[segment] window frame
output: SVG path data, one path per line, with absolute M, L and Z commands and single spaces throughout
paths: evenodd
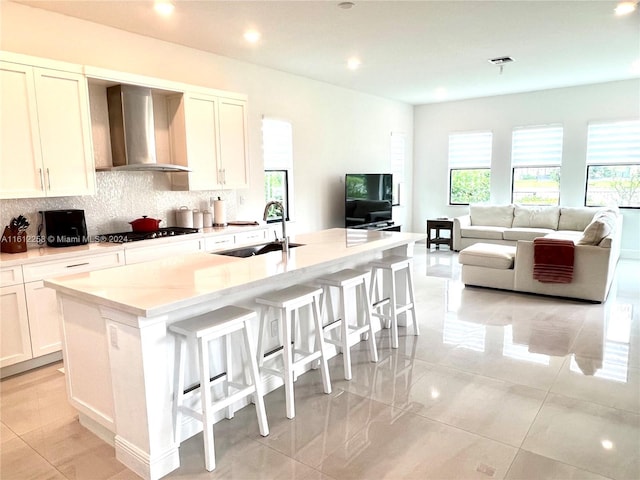
M 557 199 L 556 203 L 525 203 L 517 202 L 524 205 L 537 206 L 559 206 L 561 202 L 561 186 L 562 164 L 564 152 L 564 125 L 561 123 L 552 123 L 550 124 L 518 126 L 512 129 L 511 140 L 511 202 L 516 203 L 515 199 L 516 193 L 521 193 L 515 191 L 516 179 L 516 171 L 520 169 L 557 169 L 558 174 L 557 189 Z M 536 133 L 545 130 L 550 132 L 547 143 L 539 145 L 537 149 L 532 148 L 528 149 L 523 149 L 520 142 L 529 143 L 536 141 Z M 559 132 L 559 143 L 552 143 L 554 130 Z M 556 152 L 550 157 L 548 149 L 556 147 L 560 150 Z M 531 137 L 517 138 L 522 132 L 532 136 Z M 539 161 L 526 160 L 533 154 Z
M 282 172 L 284 175 L 284 221 L 290 221 L 294 213 L 293 204 L 294 189 L 293 182 L 293 126 L 291 121 L 287 119 L 263 114 L 262 119 L 261 135 L 262 139 L 263 167 L 264 181 L 263 185 L 265 204 L 275 199 L 267 197 L 267 173 L 272 172 Z M 267 224 L 274 223 L 282 221 L 282 216 L 268 216 L 266 220 Z M 284 142 L 274 143 L 275 139 L 284 137 L 282 128 L 286 128 L 286 138 L 289 144 L 284 145 Z M 265 130 L 273 132 L 278 136 L 272 138 L 268 137 L 270 141 L 265 142 Z M 265 145 L 269 145 L 274 146 L 274 150 L 267 152 Z M 279 128 L 276 126 L 282 124 Z
M 634 119 L 617 119 L 619 120 L 599 121 L 589 122 L 587 130 L 587 150 L 585 162 L 585 171 L 584 206 L 602 207 L 607 205 L 597 205 L 588 203 L 589 194 L 590 172 L 590 167 L 607 167 L 611 168 L 626 167 L 634 167 L 640 169 L 640 147 L 637 154 L 634 149 L 629 161 L 624 161 L 630 152 L 629 148 L 633 148 L 634 144 L 638 145 L 640 142 L 640 120 Z M 621 156 L 622 162 L 614 163 L 602 158 L 598 151 L 603 146 L 597 142 L 602 139 L 598 137 L 598 133 L 591 134 L 593 128 L 597 129 L 599 127 L 606 129 L 612 129 L 619 125 L 623 127 L 628 124 L 631 124 L 631 129 L 637 129 L 636 131 L 629 134 L 631 147 L 624 143 L 618 144 L 623 146 L 622 150 L 618 149 L 612 148 L 613 152 L 607 152 L 608 156 L 617 154 Z M 636 205 L 622 205 L 617 201 L 616 206 L 621 209 L 640 209 L 640 202 Z M 613 135 L 619 135 L 626 132 L 620 132 L 616 131 Z M 592 153 L 592 146 L 596 152 Z
M 450 132 L 448 135 L 448 150 L 447 157 L 448 181 L 448 206 L 461 206 L 470 204 L 490 201 L 491 197 L 491 182 L 492 170 L 491 166 L 493 155 L 493 144 L 494 138 L 492 130 L 475 130 L 471 131 Z M 453 177 L 454 171 L 477 171 L 486 169 L 489 173 L 489 198 L 485 200 L 483 199 L 468 199 L 469 201 L 464 203 L 454 202 L 452 197 Z M 472 146 L 477 149 L 483 148 L 488 150 L 486 157 L 479 159 L 477 154 L 471 157 L 465 156 L 462 158 L 458 155 L 452 153 L 452 146 L 460 148 Z M 485 137 L 486 144 L 481 143 L 477 139 L 472 144 L 468 139 L 464 142 L 451 142 L 456 137 L 473 137 L 480 138 Z

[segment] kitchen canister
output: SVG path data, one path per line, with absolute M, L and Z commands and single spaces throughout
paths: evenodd
M 227 222 L 226 221 L 226 217 L 225 202 L 219 196 L 218 199 L 214 201 L 214 226 L 219 227 L 226 226 Z
M 176 212 L 176 223 L 178 227 L 187 228 L 193 228 L 193 211 L 186 206 L 181 206 Z
M 193 209 L 193 228 L 202 229 L 203 227 L 203 212 L 197 209 Z
M 211 212 L 207 210 L 206 209 L 203 213 L 203 227 L 208 228 L 212 227 L 213 223 L 213 216 Z

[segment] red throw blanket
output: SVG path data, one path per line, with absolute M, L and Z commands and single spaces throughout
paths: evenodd
M 541 238 L 536 238 L 534 241 L 534 261 L 533 278 L 541 282 L 550 283 L 571 283 L 573 274 L 574 258 L 574 251 L 575 247 L 573 241 L 568 240 Z

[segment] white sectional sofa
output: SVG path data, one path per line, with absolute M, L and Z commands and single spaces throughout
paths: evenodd
M 462 265 L 462 281 L 467 285 L 473 285 L 587 300 L 597 302 L 605 300 L 611 285 L 620 252 L 622 217 L 616 209 L 563 207 L 533 207 L 513 205 L 492 206 L 484 205 L 470 205 L 470 215 L 454 218 L 454 250 L 460 251 L 459 260 Z M 570 240 L 575 244 L 573 275 L 572 283 L 544 283 L 533 278 L 534 258 L 534 238 L 546 237 Z

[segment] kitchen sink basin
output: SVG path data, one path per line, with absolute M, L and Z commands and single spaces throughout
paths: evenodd
M 265 244 L 251 245 L 232 249 L 223 251 L 213 252 L 213 254 L 231 256 L 245 258 L 276 251 L 282 251 L 282 244 L 279 242 L 270 242 Z M 289 243 L 289 248 L 293 248 L 304 245 L 301 244 Z

